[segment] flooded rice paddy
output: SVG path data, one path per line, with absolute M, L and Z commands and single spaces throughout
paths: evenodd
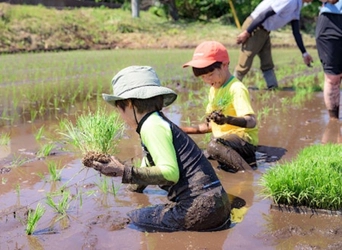
M 330 122 L 324 106 L 322 91 L 309 94 L 298 105 L 287 101 L 295 98 L 295 91 L 290 89 L 272 91 L 256 90 L 250 89 L 252 104 L 257 113 L 264 113 L 258 116 L 260 131 L 259 135 L 258 168 L 253 174 L 241 173 L 234 174 L 225 172 L 216 168 L 217 162 L 211 162 L 227 192 L 233 197 L 236 196 L 246 200 L 245 211 L 229 229 L 217 232 L 176 232 L 170 233 L 144 232 L 128 223 L 126 213 L 134 208 L 167 202 L 165 192 L 154 186 L 149 186 L 143 194 L 133 193 L 125 190 L 125 185 L 120 183 L 120 178 L 105 178 L 92 169 L 87 170 L 83 168 L 81 161 L 82 156 L 60 140 L 57 131 L 59 120 L 58 115 L 48 119 L 38 118 L 31 122 L 23 121 L 12 124 L 3 124 L 0 128 L 0 134 L 10 134 L 9 144 L 0 146 L 0 249 L 127 249 L 131 250 L 140 249 L 258 249 L 342 249 L 342 216 L 319 215 L 314 213 L 302 214 L 291 213 L 269 209 L 273 201 L 259 197 L 258 179 L 270 167 L 280 162 L 290 160 L 304 147 L 320 143 L 342 143 L 341 121 Z M 177 102 L 163 112 L 176 124 L 193 123 L 203 116 L 203 106 L 197 104 L 206 98 L 203 92 L 173 84 L 169 87 L 175 88 L 179 95 Z M 128 128 L 123 139 L 118 144 L 118 158 L 127 162 L 133 162 L 140 157 L 141 151 L 139 139 L 136 133 Z M 55 212 L 46 202 L 46 197 L 61 189 L 68 193 L 67 200 L 68 206 L 63 214 Z M 36 208 L 37 203 L 41 203 L 45 208 L 45 213 L 38 223 L 33 235 L 25 235 L 27 212 Z M 62 171 L 60 181 L 51 181 L 47 166 L 49 162 L 56 162 Z M 78 103 L 69 109 L 69 119 L 75 119 L 73 114 L 97 105 L 97 101 L 89 101 L 86 106 Z M 42 145 L 51 142 L 55 145 L 48 157 L 38 157 L 37 153 Z M 205 135 L 195 135 L 191 137 L 204 149 Z M 37 131 L 44 125 L 44 136 L 37 142 Z M 189 93 L 194 93 L 194 99 L 189 98 Z M 56 200 L 62 199 L 58 196 L 52 197 Z M 108 106 L 108 112 L 114 111 Z

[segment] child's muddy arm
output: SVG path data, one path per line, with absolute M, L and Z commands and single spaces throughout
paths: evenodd
M 124 170 L 124 173 L 122 179 L 122 183 L 127 183 L 143 185 L 173 185 L 174 183 L 170 181 L 165 179 L 159 167 L 154 166 L 152 167 L 140 167 L 142 168 L 130 167 L 126 166 Z

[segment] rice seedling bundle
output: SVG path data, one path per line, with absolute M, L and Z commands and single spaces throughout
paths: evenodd
M 280 204 L 296 206 L 306 206 L 310 208 L 319 209 L 342 210 L 342 146 L 337 144 L 327 144 L 323 145 L 319 144 L 304 148 L 293 161 L 271 167 L 260 179 L 260 185 L 262 186 L 261 195 L 267 198 L 272 198 L 276 204 Z
M 70 120 L 65 120 L 62 124 L 63 130 L 67 132 L 60 133 L 65 137 L 78 149 L 84 154 L 88 152 L 96 152 L 104 154 L 114 154 L 117 148 L 117 144 L 122 134 L 124 127 L 124 123 L 119 118 L 119 114 L 116 112 L 107 113 L 103 108 L 99 108 L 95 113 L 90 112 L 84 115 L 81 115 L 77 118 L 75 126 Z M 113 143 L 114 139 L 116 141 Z

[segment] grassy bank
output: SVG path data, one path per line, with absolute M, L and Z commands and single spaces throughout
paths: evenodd
M 60 10 L 38 6 L 11 5 L 6 3 L 0 3 L 0 53 L 14 53 L 26 51 L 52 51 L 86 49 L 141 48 L 192 48 L 204 40 L 217 40 L 230 47 L 235 46 L 235 39 L 240 31 L 232 24 L 228 26 L 226 20 L 213 20 L 209 22 L 198 22 L 188 23 L 181 21 L 176 23 L 142 10 L 138 19 L 131 18 L 131 12 L 127 10 L 99 8 L 85 8 Z M 272 40 L 273 46 L 296 47 L 289 26 L 280 31 L 272 32 Z M 314 47 L 315 43 L 312 34 L 303 34 L 304 42 L 307 47 Z

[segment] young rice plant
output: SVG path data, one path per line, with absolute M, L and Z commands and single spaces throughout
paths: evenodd
M 45 212 L 45 208 L 39 203 L 38 203 L 35 210 L 29 210 L 28 215 L 26 230 L 26 234 L 29 235 L 33 234 L 34 231 L 36 227 L 38 222 L 44 214 Z
M 61 125 L 66 131 L 61 133 L 64 136 L 77 148 L 84 154 L 91 151 L 97 152 L 105 154 L 114 154 L 116 151 L 116 143 L 113 144 L 113 140 L 119 140 L 122 134 L 124 128 L 124 124 L 119 118 L 119 114 L 113 111 L 109 113 L 105 112 L 105 109 L 100 108 L 94 113 L 89 112 L 87 115 L 81 115 L 77 118 L 76 125 L 73 125 L 71 121 L 67 120 L 64 120 Z
M 293 161 L 272 167 L 261 177 L 260 184 L 262 187 L 261 194 L 266 198 L 272 198 L 276 204 L 280 204 L 296 206 L 306 206 L 315 209 L 342 210 L 342 149 L 341 145 L 335 144 L 319 144 L 304 148 Z

